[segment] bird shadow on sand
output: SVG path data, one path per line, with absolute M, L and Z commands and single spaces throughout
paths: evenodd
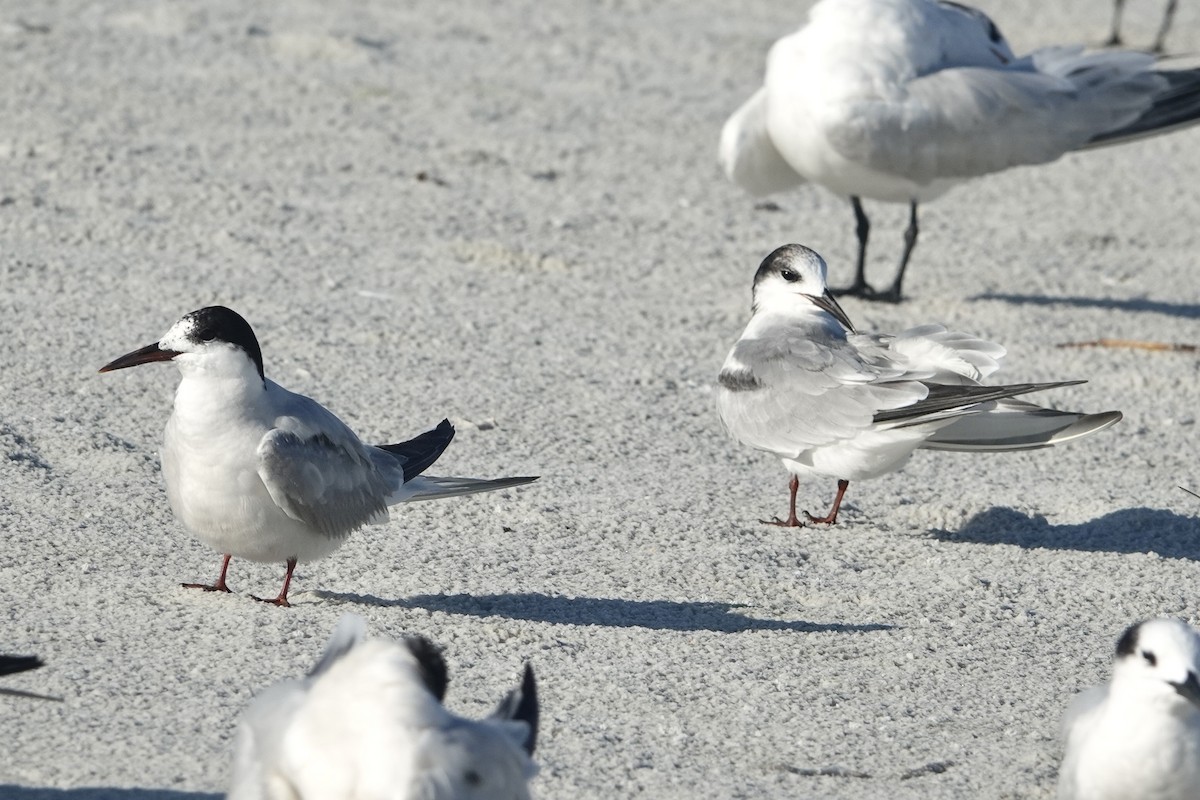
M 0 784 L 0 798 L 7 800 L 221 800 L 223 794 L 200 792 L 192 792 L 163 789 L 109 787 L 83 787 L 68 789 L 61 789 L 45 787 L 26 787 L 4 784 Z
M 969 301 L 997 301 L 1017 305 L 1052 306 L 1066 305 L 1082 308 L 1097 308 L 1110 310 L 1155 313 L 1192 319 L 1200 318 L 1200 304 L 1193 303 L 1161 301 L 1142 298 L 1125 299 L 1099 298 L 1091 298 L 1079 296 L 1066 296 L 1058 297 L 1039 295 L 1025 295 L 989 292 L 971 296 Z
M 393 600 L 387 600 L 368 595 L 324 593 L 323 597 L 344 602 L 411 608 L 480 617 L 495 616 L 532 621 L 581 626 L 632 627 L 681 632 L 705 631 L 731 633 L 750 631 L 777 631 L 855 633 L 889 630 L 896 626 L 876 623 L 857 624 L 823 623 L 762 619 L 745 616 L 737 611 L 745 605 L 719 602 L 678 602 L 661 600 L 643 601 L 601 598 L 556 596 L 537 593 L 480 595 L 459 594 L 447 595 L 421 595 Z
M 932 530 L 932 537 L 945 541 L 990 544 L 1009 544 L 1031 549 L 1038 548 L 1095 552 L 1132 553 L 1154 553 L 1166 558 L 1200 560 L 1200 518 L 1182 515 L 1166 510 L 1140 507 L 1123 509 L 1081 524 L 1052 525 L 1041 515 L 1031 516 L 1011 508 L 992 508 L 969 519 L 959 531 Z

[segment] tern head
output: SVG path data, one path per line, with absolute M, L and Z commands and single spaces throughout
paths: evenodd
M 235 374 L 251 364 L 261 380 L 265 380 L 261 350 L 251 326 L 237 313 L 223 306 L 210 306 L 188 313 L 171 327 L 160 340 L 118 358 L 102 367 L 99 372 L 107 372 L 159 361 L 175 361 L 184 372 L 193 369 Z
M 1168 691 L 1170 697 L 1179 696 L 1193 705 L 1193 711 L 1200 711 L 1200 633 L 1179 619 L 1157 618 L 1140 622 L 1128 628 L 1118 640 L 1113 677 L 1113 689 L 1156 694 Z
M 755 276 L 753 286 L 753 309 L 755 313 L 762 311 L 777 311 L 785 313 L 803 312 L 815 307 L 829 315 L 849 331 L 854 331 L 852 322 L 828 290 L 826 283 L 827 266 L 822 257 L 811 249 L 799 244 L 787 244 L 776 249 L 763 260 Z

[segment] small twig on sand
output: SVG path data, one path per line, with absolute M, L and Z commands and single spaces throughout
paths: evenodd
M 1200 350 L 1200 346 L 1193 344 L 1172 343 L 1122 339 L 1103 338 L 1091 341 L 1060 343 L 1056 347 L 1067 348 L 1102 347 L 1107 348 L 1125 348 L 1155 351 L 1186 352 L 1194 352 Z
M 1189 494 L 1195 497 L 1200 498 L 1200 494 L 1199 494 L 1181 486 L 1177 488 L 1179 488 Z

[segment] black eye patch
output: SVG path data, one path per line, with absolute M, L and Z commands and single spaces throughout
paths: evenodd
M 1157 659 L 1154 653 L 1150 651 L 1143 650 L 1141 654 L 1144 660 L 1152 667 L 1156 666 Z

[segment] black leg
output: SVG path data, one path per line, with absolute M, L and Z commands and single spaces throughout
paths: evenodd
M 867 244 L 869 236 L 870 224 L 858 196 L 850 196 L 856 222 L 856 234 L 859 245 L 855 277 L 853 284 L 844 288 L 831 289 L 831 293 L 837 295 L 849 295 L 863 297 L 872 297 L 876 292 L 865 280 L 865 268 Z
M 1106 46 L 1118 46 L 1122 44 L 1120 33 L 1122 9 L 1123 9 L 1124 0 L 1115 0 L 1112 29 L 1109 39 L 1103 43 Z
M 1165 40 L 1167 34 L 1171 26 L 1177 3 L 1177 0 L 1170 0 L 1167 4 L 1162 22 L 1153 47 L 1153 52 L 1158 53 L 1164 52 Z
M 919 231 L 917 211 L 917 202 L 910 202 L 910 216 L 909 225 L 905 232 L 904 241 L 905 245 L 897 274 L 892 286 L 888 291 L 874 295 L 872 299 L 885 302 L 898 303 L 902 298 L 901 289 L 903 278 L 913 250 L 917 241 Z

